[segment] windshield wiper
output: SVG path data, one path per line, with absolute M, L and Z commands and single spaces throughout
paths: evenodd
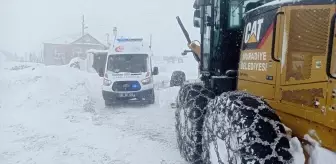
M 240 7 L 242 6 L 242 2 L 243 3 L 248 0 L 243 0 L 241 1 L 237 4 L 237 7 L 231 12 L 233 13 Z M 231 2 L 232 2 L 232 1 L 231 0 Z

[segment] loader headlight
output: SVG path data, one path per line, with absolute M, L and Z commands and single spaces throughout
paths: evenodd
M 145 85 L 151 83 L 151 79 L 152 78 L 148 77 L 142 80 L 141 81 L 143 85 Z
M 105 78 L 104 77 L 103 84 L 105 86 L 110 86 L 112 83 L 113 82 L 109 80 Z

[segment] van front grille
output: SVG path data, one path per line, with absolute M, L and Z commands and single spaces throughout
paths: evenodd
M 139 82 L 137 81 L 117 81 L 113 83 L 112 88 L 113 91 L 137 91 L 141 90 L 141 86 Z

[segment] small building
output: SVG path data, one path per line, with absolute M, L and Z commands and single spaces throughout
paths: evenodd
M 59 38 L 43 43 L 43 52 L 44 64 L 49 65 L 63 65 L 68 64 L 71 60 L 72 59 L 76 57 L 80 57 L 85 58 L 86 56 L 86 51 L 90 49 L 103 50 L 107 49 L 107 46 L 103 44 L 89 34 L 85 34 L 84 36 L 80 35 L 73 35 Z

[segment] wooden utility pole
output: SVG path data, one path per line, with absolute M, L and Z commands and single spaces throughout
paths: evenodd
M 150 34 L 150 43 L 149 48 L 152 49 L 152 34 Z
M 106 33 L 106 39 L 107 45 L 109 48 L 111 44 L 110 41 L 110 34 L 108 33 Z
M 115 28 L 114 26 L 113 31 L 114 38 L 113 43 L 113 48 L 115 44 L 115 40 L 116 40 L 118 33 L 117 35 L 118 31 L 116 26 Z
M 82 14 L 82 36 L 86 35 L 85 34 L 85 29 L 89 28 L 85 25 L 85 23 L 84 14 L 83 16 Z

